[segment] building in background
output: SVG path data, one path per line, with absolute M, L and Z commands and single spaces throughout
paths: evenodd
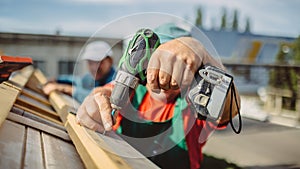
M 79 55 L 81 50 L 90 37 L 63 36 L 59 35 L 28 34 L 10 33 L 0 33 L 0 51 L 6 55 L 17 56 L 24 56 L 31 57 L 34 62 L 34 66 L 40 69 L 43 73 L 49 77 L 55 77 L 62 74 L 73 74 L 74 69 L 76 65 L 76 72 L 86 73 L 86 64 L 81 64 L 77 59 Z M 111 45 L 114 52 L 114 64 L 117 65 L 118 61 L 122 54 L 122 45 L 123 43 L 121 39 L 107 38 L 98 37 L 92 40 L 101 40 L 105 41 Z
M 60 74 L 72 74 L 76 65 L 76 72 L 86 72 L 85 64 L 76 64 L 76 61 L 81 49 L 89 39 L 89 37 L 65 36 L 57 35 L 25 34 L 9 33 L 0 33 L 0 51 L 6 55 L 19 56 L 26 56 L 31 57 L 34 61 L 34 65 L 39 68 L 49 77 L 54 77 Z M 241 33 L 237 31 L 217 30 L 206 30 L 202 29 L 203 33 L 208 37 L 217 51 L 223 63 L 264 64 L 273 64 L 276 60 L 276 55 L 280 49 L 280 44 L 283 42 L 288 43 L 294 41 L 295 38 L 258 35 L 250 33 Z M 255 69 L 239 67 L 240 68 L 233 69 L 229 68 L 234 75 L 238 86 L 241 93 L 256 93 L 258 88 L 268 84 L 269 76 L 268 70 L 263 68 L 255 68 Z M 122 51 L 124 43 L 122 39 L 106 38 L 99 37 L 98 39 L 108 42 L 113 47 L 114 55 L 114 65 L 116 65 L 122 55 Z
M 231 70 L 234 75 L 239 91 L 243 94 L 256 94 L 259 88 L 267 86 L 269 82 L 269 69 L 262 67 L 256 68 L 258 67 L 253 68 L 246 66 L 231 67 L 230 65 L 232 64 L 236 65 L 241 64 L 251 65 L 264 64 L 276 64 L 276 56 L 280 49 L 281 51 L 281 43 L 289 43 L 294 42 L 295 38 L 275 36 L 258 35 L 250 33 L 242 33 L 237 31 L 217 30 L 206 30 L 202 29 L 203 33 L 208 37 L 216 49 L 223 63 L 227 66 L 228 70 Z

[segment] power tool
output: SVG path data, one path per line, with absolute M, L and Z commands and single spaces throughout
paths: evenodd
M 143 28 L 143 29 L 138 30 L 131 40 L 130 40 L 128 45 L 120 61 L 118 66 L 118 70 L 117 74 L 115 78 L 115 85 L 112 92 L 110 99 L 111 105 L 113 109 L 111 114 L 114 115 L 115 111 L 120 109 L 129 102 L 130 98 L 135 90 L 139 83 L 145 85 L 146 83 L 146 71 L 150 57 L 160 44 L 159 37 L 152 30 Z
M 233 80 L 233 77 L 222 70 L 216 67 L 207 65 L 199 69 L 199 71 L 195 73 L 195 78 L 191 86 L 191 88 L 188 94 L 188 100 L 192 103 L 192 107 L 197 113 L 197 117 L 200 119 L 217 120 L 220 116 L 223 111 L 223 108 L 225 101 Z
M 130 41 L 119 63 L 118 70 L 115 80 L 115 84 L 110 99 L 111 105 L 113 109 L 111 113 L 112 117 L 116 111 L 120 109 L 129 102 L 138 84 L 146 85 L 146 71 L 150 57 L 160 44 L 160 39 L 151 29 L 140 29 Z M 190 88 L 187 98 L 190 103 L 197 114 L 199 119 L 217 120 L 223 111 L 224 104 L 228 93 L 230 89 L 234 93 L 236 101 L 236 96 L 233 87 L 233 77 L 217 67 L 207 65 L 207 66 L 199 68 L 199 72 L 195 74 L 195 78 Z M 235 133 L 239 133 L 241 129 L 241 124 L 239 130 Z M 231 117 L 229 122 L 232 124 Z

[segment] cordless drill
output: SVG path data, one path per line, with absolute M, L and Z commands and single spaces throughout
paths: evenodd
M 115 85 L 112 92 L 110 99 L 111 104 L 113 109 L 111 114 L 114 115 L 115 111 L 120 109 L 129 102 L 130 98 L 135 90 L 139 83 L 145 85 L 146 83 L 146 71 L 149 60 L 152 54 L 155 50 L 160 44 L 159 38 L 152 30 L 148 29 L 139 29 L 129 43 L 119 63 L 118 70 L 117 74 L 115 78 Z

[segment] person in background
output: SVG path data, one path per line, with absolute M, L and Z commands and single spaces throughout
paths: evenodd
M 115 69 L 113 67 L 113 61 L 112 57 L 113 53 L 110 45 L 103 41 L 93 41 L 87 45 L 82 54 L 81 59 L 86 61 L 88 68 L 89 72 L 82 77 L 75 77 L 72 75 L 62 75 L 58 77 L 55 81 L 49 81 L 43 88 L 44 94 L 49 95 L 53 91 L 59 91 L 74 97 L 77 101 L 81 103 L 88 94 L 96 87 L 102 86 L 112 81 L 115 73 Z M 74 80 L 78 78 L 80 80 Z

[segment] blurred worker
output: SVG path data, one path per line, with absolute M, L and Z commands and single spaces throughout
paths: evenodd
M 231 100 L 232 95 L 231 91 L 227 96 L 225 106 L 222 114 L 218 120 L 214 121 L 208 121 L 196 118 L 190 104 L 186 99 L 184 92 L 188 89 L 192 82 L 195 73 L 201 66 L 209 64 L 224 69 L 223 65 L 215 60 L 206 50 L 199 41 L 191 37 L 178 37 L 161 44 L 152 55 L 150 59 L 147 71 L 147 82 L 146 86 L 139 85 L 136 90 L 130 104 L 122 108 L 120 112 L 112 117 L 111 113 L 112 109 L 109 97 L 111 94 L 111 85 L 96 88 L 85 100 L 79 108 L 77 114 L 77 122 L 82 125 L 102 133 L 113 129 L 122 135 L 124 139 L 146 156 L 161 168 L 179 169 L 200 168 L 201 162 L 203 158 L 202 149 L 208 136 L 213 130 L 218 129 L 225 128 L 230 120 L 230 112 L 234 118 L 238 111 L 238 107 L 235 103 L 235 99 Z M 236 99 L 238 106 L 240 103 L 238 93 L 236 91 Z M 230 108 L 231 104 L 235 105 Z
M 44 93 L 48 95 L 55 90 L 65 93 L 74 97 L 77 101 L 81 103 L 87 95 L 91 92 L 93 88 L 104 85 L 112 81 L 115 71 L 113 67 L 113 61 L 112 57 L 113 53 L 111 49 L 110 45 L 103 41 L 95 41 L 88 44 L 84 50 L 82 54 L 81 59 L 86 61 L 90 73 L 85 74 L 79 81 L 73 81 L 77 78 L 73 76 L 61 76 L 54 82 L 50 82 L 45 85 L 43 89 Z

